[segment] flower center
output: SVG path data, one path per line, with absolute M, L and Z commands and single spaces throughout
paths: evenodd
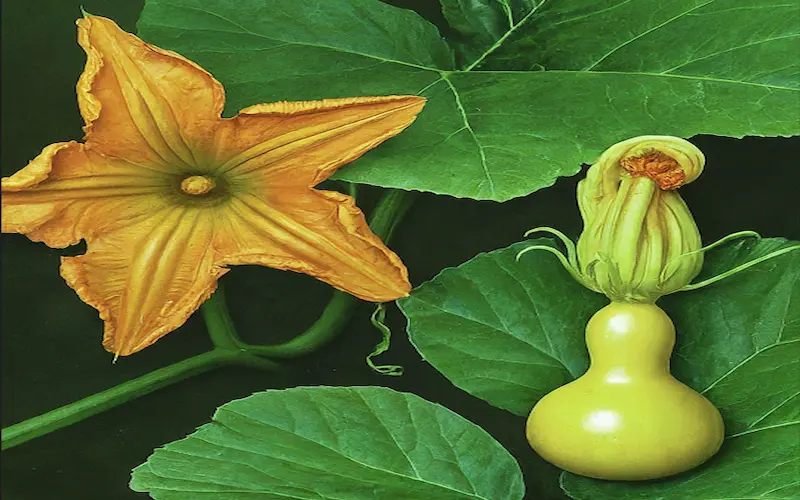
M 197 175 L 193 175 L 183 179 L 180 186 L 181 190 L 185 193 L 193 195 L 202 195 L 211 191 L 216 185 L 214 181 L 208 177 Z
M 622 158 L 619 165 L 631 173 L 633 177 L 647 177 L 657 182 L 662 190 L 670 190 L 675 189 L 685 183 L 686 175 L 678 161 L 666 154 L 659 151 L 653 151 L 639 156 Z

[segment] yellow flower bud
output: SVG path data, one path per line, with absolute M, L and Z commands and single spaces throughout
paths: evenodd
M 700 271 L 703 260 L 699 230 L 687 206 L 675 189 L 697 178 L 702 171 L 705 160 L 701 151 L 689 142 L 679 138 L 664 136 L 642 136 L 623 141 L 607 149 L 589 169 L 586 178 L 578 184 L 578 202 L 585 227 L 576 246 L 579 271 L 585 285 L 608 296 L 611 300 L 629 302 L 653 302 L 663 295 L 673 292 L 688 284 Z

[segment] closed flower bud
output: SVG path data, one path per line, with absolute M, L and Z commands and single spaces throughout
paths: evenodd
M 578 202 L 585 226 L 576 247 L 579 269 L 585 285 L 615 301 L 632 302 L 653 302 L 663 295 L 671 293 L 690 283 L 702 268 L 701 238 L 696 224 L 687 206 L 675 189 L 697 178 L 702 171 L 705 161 L 702 152 L 689 142 L 679 138 L 666 136 L 642 136 L 623 141 L 607 149 L 588 170 L 587 177 L 578 184 Z

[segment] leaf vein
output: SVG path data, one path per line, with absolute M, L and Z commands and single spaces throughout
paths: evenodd
M 456 105 L 463 121 L 464 125 L 473 139 L 478 149 L 479 156 L 484 175 L 489 186 L 490 196 L 494 197 L 496 193 L 494 182 L 489 171 L 484 149 L 470 123 L 465 109 L 461 100 L 460 94 L 450 80 L 449 78 L 443 77 L 453 94 Z
M 707 59 L 729 52 L 740 49 L 774 41 L 787 39 L 790 38 L 795 38 L 800 36 L 800 34 L 792 34 L 790 35 L 776 37 L 759 40 L 749 43 L 736 46 L 720 51 L 711 53 L 699 58 L 695 58 L 661 72 L 661 74 L 667 74 L 680 68 L 699 61 Z
M 583 71 L 589 71 L 616 52 L 624 47 L 645 36 L 665 26 L 670 23 L 714 2 L 716 0 L 710 0 L 702 4 L 698 5 L 667 20 L 639 34 L 617 46 L 602 56 L 596 61 L 583 69 Z
M 293 45 L 314 47 L 328 49 L 338 52 L 342 52 L 387 62 L 403 65 L 434 72 L 441 73 L 440 69 L 404 61 L 382 57 L 341 47 L 336 47 L 319 43 L 304 42 L 293 40 L 282 40 L 265 35 L 251 30 L 233 20 L 214 12 L 209 11 L 188 6 L 182 6 L 190 10 L 210 15 L 224 21 L 237 28 L 240 31 L 233 31 L 214 29 L 206 29 L 206 31 L 235 34 L 246 34 L 267 40 L 281 42 L 285 45 Z M 162 25 L 152 21 L 152 26 L 157 26 L 169 28 L 177 28 L 174 26 Z

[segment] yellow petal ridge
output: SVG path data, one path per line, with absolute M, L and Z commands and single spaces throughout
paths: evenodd
M 247 174 L 264 180 L 266 185 L 279 186 L 287 184 L 313 186 L 323 181 L 343 165 L 352 161 L 389 138 L 398 134 L 412 123 L 426 102 L 424 98 L 413 96 L 388 96 L 338 99 L 292 103 L 285 102 L 252 106 L 224 124 L 217 133 L 218 155 L 221 165 L 217 171 L 241 175 Z
M 215 289 L 218 278 L 228 271 L 213 264 L 214 255 L 211 246 L 213 220 L 208 213 L 195 209 L 163 210 L 106 236 L 102 240 L 92 244 L 86 254 L 76 257 L 62 257 L 61 275 L 83 300 L 97 309 L 105 323 L 104 345 L 107 350 L 121 356 L 126 356 L 147 347 L 163 336 L 182 325 L 186 320 Z M 119 252 L 120 248 L 132 249 L 127 252 Z
M 223 256 L 220 263 L 231 265 L 256 264 L 306 273 L 364 300 L 376 302 L 390 301 L 407 295 L 411 288 L 407 270 L 398 256 L 390 250 L 370 231 L 363 214 L 356 206 L 351 197 L 332 191 L 314 191 L 313 195 L 301 200 L 292 201 L 284 200 L 280 204 L 270 205 L 253 196 L 239 198 L 232 202 L 230 208 L 235 217 L 227 219 L 216 235 L 215 245 Z
M 93 147 L 100 148 L 104 153 L 171 172 L 196 164 L 203 150 L 209 149 L 214 122 L 218 121 L 224 104 L 224 91 L 220 83 L 199 66 L 176 53 L 147 44 L 135 36 L 122 30 L 112 21 L 102 17 L 89 15 L 77 21 L 79 42 L 87 54 L 87 63 L 77 85 L 79 107 L 85 121 L 85 142 Z

